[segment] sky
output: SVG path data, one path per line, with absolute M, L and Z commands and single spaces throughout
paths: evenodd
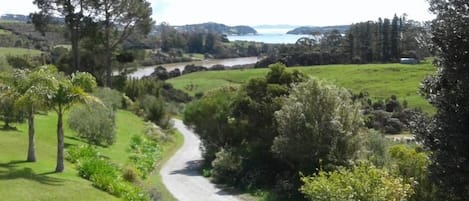
M 214 22 L 223 23 L 229 25 L 275 25 L 282 24 L 319 26 L 336 25 L 345 25 L 368 20 L 376 20 L 380 17 L 392 18 L 396 14 L 399 16 L 406 13 L 409 19 L 420 21 L 432 20 L 435 16 L 428 12 L 429 3 L 425 0 L 147 0 L 151 2 L 153 9 L 153 18 L 157 23 L 166 22 L 172 25 L 179 25 L 209 22 Z M 21 14 L 27 14 L 36 10 L 31 0 L 0 0 L 0 14 L 10 13 Z

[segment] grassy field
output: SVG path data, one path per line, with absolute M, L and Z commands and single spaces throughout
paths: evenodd
M 288 70 L 296 69 L 310 76 L 319 78 L 349 89 L 355 93 L 364 92 L 368 92 L 374 100 L 385 99 L 395 94 L 399 99 L 408 101 L 410 107 L 422 108 L 424 111 L 431 112 L 434 110 L 418 93 L 420 83 L 426 75 L 432 74 L 436 70 L 430 62 L 425 62 L 417 65 L 387 64 L 346 65 L 332 65 L 288 68 Z M 167 81 L 173 84 L 175 88 L 183 90 L 192 95 L 199 92 L 204 92 L 223 85 L 231 84 L 238 85 L 244 83 L 249 79 L 264 76 L 268 71 L 268 69 L 249 69 L 245 70 L 239 70 L 217 71 L 199 72 L 185 75 Z
M 5 56 L 10 55 L 14 56 L 29 55 L 34 55 L 32 56 L 40 55 L 41 53 L 41 51 L 32 49 L 19 48 L 7 47 L 0 47 L 0 56 Z
M 17 124 L 18 131 L 0 131 L 0 200 L 16 201 L 41 200 L 47 201 L 62 200 L 82 201 L 103 200 L 120 200 L 111 195 L 92 186 L 90 182 L 79 177 L 73 165 L 67 162 L 65 164 L 66 172 L 58 174 L 54 173 L 56 158 L 56 116 L 53 112 L 48 115 L 37 115 L 36 120 L 36 147 L 38 162 L 34 163 L 30 163 L 24 162 L 26 158 L 27 144 L 27 124 Z M 133 135 L 142 135 L 144 127 L 144 121 L 130 112 L 126 111 L 118 111 L 116 117 L 117 129 L 116 144 L 106 148 L 102 147 L 98 149 L 103 155 L 117 164 L 123 165 L 127 163 L 129 140 Z M 65 143 L 66 147 L 83 144 L 83 142 L 75 138 L 73 132 L 65 126 Z M 154 179 L 160 175 L 155 171 L 145 183 L 154 184 L 159 187 L 164 185 L 160 181 Z M 166 159 L 173 153 L 170 149 L 175 144 L 180 143 L 180 137 L 174 142 L 164 145 L 167 151 L 163 154 Z M 173 197 L 167 192 L 168 201 Z
M 0 35 L 7 35 L 11 34 L 11 32 L 6 30 L 0 29 Z

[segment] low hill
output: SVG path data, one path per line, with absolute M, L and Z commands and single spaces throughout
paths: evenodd
M 229 35 L 242 35 L 257 34 L 257 32 L 254 28 L 247 26 L 228 26 L 223 24 L 208 22 L 210 23 L 195 24 L 179 26 L 175 26 L 175 27 L 178 31 L 187 32 L 211 32 Z
M 299 27 L 294 29 L 287 32 L 287 34 L 302 35 L 307 35 L 316 32 L 318 32 L 322 34 L 328 32 L 335 30 L 337 30 L 341 33 L 345 33 L 350 27 L 350 25 L 338 25 L 336 26 L 325 26 L 321 27 L 317 26 L 309 26 L 311 27 L 305 26 Z
M 425 77 L 435 71 L 433 65 L 429 62 L 416 65 L 390 64 L 345 65 L 334 65 L 316 66 L 288 68 L 288 70 L 298 70 L 308 75 L 327 80 L 333 83 L 351 90 L 355 93 L 364 92 L 368 92 L 372 98 L 376 100 L 380 99 L 384 100 L 392 95 L 396 95 L 399 99 L 407 101 L 410 107 L 421 108 L 425 111 L 430 112 L 434 111 L 433 107 L 418 94 L 420 83 Z M 208 71 L 188 74 L 168 80 L 175 88 L 183 90 L 193 95 L 197 93 L 208 91 L 217 87 L 230 84 L 238 85 L 244 83 L 249 79 L 264 76 L 270 70 L 264 69 L 233 70 L 219 71 Z

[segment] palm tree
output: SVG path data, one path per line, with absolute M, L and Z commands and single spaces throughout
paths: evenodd
M 57 163 L 55 172 L 64 172 L 64 141 L 63 120 L 63 116 L 66 111 L 70 109 L 70 107 L 77 103 L 82 103 L 99 102 L 97 99 L 87 93 L 92 91 L 96 86 L 96 80 L 91 74 L 87 73 L 76 73 L 70 78 L 63 76 L 58 75 L 56 81 L 55 85 L 48 96 L 48 102 L 50 107 L 56 112 L 58 117 L 57 126 L 57 139 L 58 143 L 57 148 Z
M 55 69 L 45 66 L 42 67 L 38 67 L 36 70 L 32 71 L 17 70 L 14 74 L 13 85 L 14 90 L 18 97 L 16 105 L 26 111 L 28 124 L 28 134 L 29 138 L 28 143 L 28 147 L 27 162 L 36 162 L 35 145 L 35 135 L 34 116 L 38 109 L 46 109 L 47 94 L 49 94 L 49 91 L 53 85 L 53 74 L 55 73 Z

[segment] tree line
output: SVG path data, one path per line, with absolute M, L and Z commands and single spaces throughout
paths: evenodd
M 301 65 L 312 65 L 361 63 L 379 63 L 398 62 L 401 57 L 410 57 L 419 60 L 432 55 L 431 54 L 429 27 L 428 23 L 422 23 L 406 19 L 406 16 L 398 17 L 396 15 L 391 19 L 378 19 L 378 21 L 369 21 L 352 24 L 346 34 L 342 34 L 336 30 L 323 34 L 319 33 L 311 33 L 311 37 L 305 37 L 298 39 L 296 43 L 291 45 L 284 45 L 278 48 L 278 51 L 271 54 L 257 64 L 256 67 L 265 67 L 269 64 L 281 61 L 288 66 Z

